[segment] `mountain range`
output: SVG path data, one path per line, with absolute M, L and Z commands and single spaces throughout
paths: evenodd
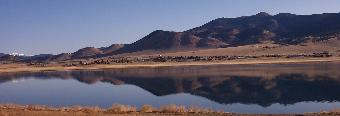
M 103 47 L 99 48 L 89 47 L 83 48 L 73 53 L 64 53 L 57 55 L 53 56 L 47 60 L 57 61 L 60 61 L 72 59 L 77 59 L 88 58 L 94 56 L 102 55 L 103 54 L 107 54 L 117 50 L 125 46 L 124 44 L 112 44 L 111 46 L 107 47 Z
M 112 54 L 116 54 L 129 52 L 133 52 L 145 50 L 162 49 L 194 48 L 214 48 L 246 45 L 267 42 L 271 42 L 277 44 L 298 44 L 310 39 L 315 39 L 316 41 L 330 39 L 331 36 L 336 35 L 340 32 L 340 13 L 329 13 L 309 15 L 298 15 L 286 13 L 281 13 L 273 16 L 264 12 L 262 12 L 252 16 L 246 16 L 235 18 L 219 18 L 211 21 L 201 26 L 182 32 L 175 32 L 158 30 L 151 33 L 143 38 L 116 51 L 112 52 Z
M 64 53 L 57 55 L 51 55 L 43 57 L 46 60 L 53 61 L 60 61 L 72 59 L 92 58 L 116 55 L 118 54 L 135 52 L 149 50 L 170 50 L 177 49 L 186 50 L 198 48 L 202 49 L 211 48 L 222 48 L 265 43 L 270 43 L 284 45 L 296 45 L 310 40 L 315 41 L 321 41 L 330 39 L 336 37 L 340 37 L 340 13 L 330 13 L 307 15 L 298 15 L 287 13 L 282 13 L 275 15 L 271 15 L 265 12 L 261 12 L 251 16 L 245 16 L 234 18 L 219 18 L 211 21 L 201 26 L 181 32 L 157 30 L 144 37 L 137 41 L 130 44 L 112 44 L 111 46 L 99 48 L 89 47 L 83 48 L 73 53 Z

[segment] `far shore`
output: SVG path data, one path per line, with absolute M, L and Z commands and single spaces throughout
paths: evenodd
M 43 66 L 31 66 L 27 64 L 23 63 L 0 64 L 0 73 L 21 72 L 29 72 L 50 71 L 62 71 L 83 70 L 88 70 L 109 69 L 134 68 L 143 67 L 149 68 L 162 67 L 168 67 L 189 66 L 198 66 L 219 65 L 233 65 L 254 64 L 280 64 L 301 63 L 308 63 L 329 62 L 340 62 L 340 57 L 330 57 L 324 58 L 292 58 L 291 59 L 285 58 L 272 58 L 250 59 L 237 60 L 223 61 L 201 62 L 159 62 L 137 63 L 125 63 L 127 64 L 122 63 L 118 64 L 96 64 L 90 65 L 68 66 L 64 66 L 61 64 L 54 64 Z

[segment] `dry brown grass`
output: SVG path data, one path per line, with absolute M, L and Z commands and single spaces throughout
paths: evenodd
M 156 111 L 156 107 L 155 109 L 153 106 L 146 104 L 147 105 L 143 105 L 140 110 L 140 112 L 145 113 L 151 113 L 155 111 Z
M 7 104 L 3 104 L 5 105 L 0 105 L 0 116 L 42 116 L 40 115 L 46 116 L 44 115 L 53 116 L 70 116 L 68 115 L 77 116 L 96 116 L 119 115 L 158 115 L 156 116 L 163 115 L 204 115 L 228 115 L 231 113 L 221 112 L 216 112 L 202 108 L 196 107 L 194 109 L 190 108 L 187 109 L 185 106 L 169 105 L 162 106 L 162 107 L 158 109 L 150 105 L 146 105 L 142 106 L 140 110 L 137 110 L 137 108 L 133 106 L 127 105 L 113 104 L 110 108 L 106 109 L 105 109 L 98 107 L 70 106 L 72 107 L 52 107 L 41 105 L 25 105 Z
M 188 110 L 187 109 L 185 106 L 179 106 L 173 104 L 162 106 L 159 110 L 161 111 L 159 112 L 168 113 L 192 113 L 187 111 L 190 111 Z
M 190 106 L 189 108 L 188 106 L 187 112 L 194 113 L 205 113 L 216 112 L 211 109 L 205 108 L 204 108 L 196 106 Z
M 62 107 L 56 108 L 58 107 L 51 107 L 40 105 L 24 105 L 7 104 L 0 105 L 0 116 L 114 116 L 156 116 L 170 116 L 174 115 L 187 116 L 242 116 L 299 116 L 336 116 L 340 115 L 338 108 L 328 112 L 327 111 L 317 112 L 312 112 L 301 114 L 265 114 L 267 115 L 259 114 L 237 114 L 233 113 L 221 112 L 214 111 L 210 109 L 194 106 L 189 106 L 189 107 L 173 105 L 174 104 L 162 106 L 158 109 L 150 105 L 146 105 L 142 106 L 140 110 L 136 110 L 136 107 L 127 105 L 123 105 L 115 104 L 111 107 L 107 109 L 103 109 L 99 107 L 86 107 L 80 106 Z
M 127 105 L 114 104 L 110 107 L 112 108 L 107 109 L 106 112 L 111 113 L 130 113 L 137 112 L 137 108 L 136 107 Z

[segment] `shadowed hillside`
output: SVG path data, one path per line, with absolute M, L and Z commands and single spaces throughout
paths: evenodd
M 98 56 L 99 57 L 105 54 L 113 52 L 125 46 L 123 45 L 125 44 L 112 44 L 111 46 L 98 48 L 91 47 L 87 47 L 80 49 L 77 51 L 73 53 L 63 53 L 56 55 L 36 55 L 31 57 L 27 59 L 24 59 L 24 61 L 29 62 L 40 61 L 38 62 L 44 61 L 42 62 L 57 61 L 62 61 L 74 59 L 84 59 Z
M 339 37 L 340 27 L 340 13 L 331 13 L 308 15 L 298 15 L 286 13 L 281 13 L 273 16 L 267 13 L 262 12 L 252 16 L 246 16 L 235 18 L 220 18 L 212 21 L 199 27 L 182 32 L 174 32 L 158 30 L 153 32 L 140 40 L 128 45 L 117 51 L 112 53 L 113 54 L 140 51 L 144 50 L 167 49 L 190 48 L 213 48 L 246 45 L 268 42 L 279 44 L 298 44 L 308 40 L 319 41 L 330 39 L 334 37 Z
M 103 50 L 101 51 L 105 54 L 113 52 L 125 46 L 125 44 L 112 44 L 112 45 L 108 47 L 103 47 L 98 49 Z
M 5 56 L 7 54 L 1 53 L 0 52 L 0 57 Z

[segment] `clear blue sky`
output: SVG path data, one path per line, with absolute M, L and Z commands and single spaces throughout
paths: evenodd
M 152 31 L 158 30 L 183 31 L 204 24 L 211 20 L 222 17 L 235 17 L 247 15 L 252 15 L 262 11 L 272 14 L 276 14 L 282 12 L 300 14 L 331 13 L 335 13 L 340 12 L 340 0 L 0 0 L 0 52 L 6 53 L 17 52 L 28 54 L 51 53 L 55 54 L 63 52 L 73 52 L 80 48 L 87 46 L 96 47 L 108 46 L 114 43 L 131 43 L 145 36 Z

